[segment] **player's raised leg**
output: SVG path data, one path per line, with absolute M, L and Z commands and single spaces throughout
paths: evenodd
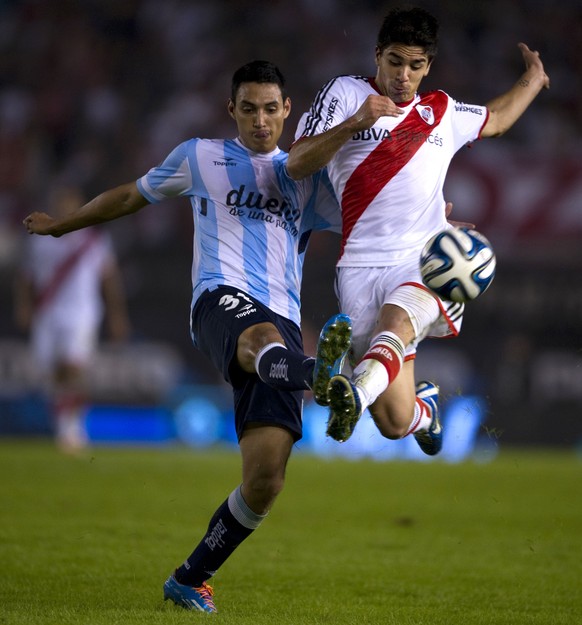
M 343 442 L 349 438 L 364 410 L 373 403 L 388 386 L 390 380 L 395 380 L 403 364 L 404 343 L 394 332 L 384 331 L 373 338 L 367 351 L 360 362 L 355 368 L 351 380 L 342 375 L 337 375 L 331 378 L 328 391 L 330 410 L 330 416 L 328 422 L 327 434 L 336 440 Z

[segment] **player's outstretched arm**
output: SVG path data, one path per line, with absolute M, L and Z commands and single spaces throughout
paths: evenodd
M 545 71 L 538 52 L 530 50 L 526 44 L 520 42 L 518 46 L 522 53 L 526 69 L 515 85 L 507 92 L 487 103 L 489 111 L 489 118 L 481 134 L 482 137 L 500 136 L 510 128 L 525 111 L 542 89 L 549 89 L 550 81 Z
M 365 101 L 355 114 L 336 126 L 322 133 L 299 139 L 291 148 L 287 164 L 288 175 L 293 179 L 298 180 L 313 174 L 322 168 L 326 166 L 339 149 L 357 132 L 371 128 L 381 116 L 400 116 L 404 111 L 389 98 L 385 96 L 371 95 Z
M 33 212 L 22 221 L 29 234 L 51 235 L 57 237 L 69 232 L 115 219 L 135 212 L 149 203 L 140 193 L 135 182 L 131 182 L 106 191 L 99 195 L 77 210 L 63 217 L 54 218 L 45 213 L 39 212 Z

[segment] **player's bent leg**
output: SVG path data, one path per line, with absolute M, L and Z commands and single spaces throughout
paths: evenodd
M 242 370 L 248 373 L 255 373 L 255 360 L 258 353 L 266 346 L 270 344 L 284 344 L 284 340 L 279 331 L 273 323 L 267 322 L 261 322 L 245 329 L 240 335 L 237 342 L 237 351 L 236 353 L 237 361 Z
M 403 366 L 398 376 L 369 408 L 370 412 L 379 431 L 385 438 L 396 440 L 404 437 L 410 430 L 414 418 L 416 397 L 415 396 L 414 369 L 414 360 L 404 361 Z
M 340 373 L 351 344 L 352 326 L 350 316 L 341 313 L 333 316 L 326 322 L 321 331 L 318 342 L 314 369 L 312 390 L 316 403 L 324 406 L 329 404 L 328 389 L 331 378 Z
M 293 436 L 286 428 L 252 423 L 246 426 L 240 441 L 243 464 L 243 483 L 229 494 L 226 500 L 220 505 L 211 518 L 206 532 L 192 553 L 182 565 L 177 568 L 164 585 L 164 596 L 183 608 L 208 612 L 216 612 L 213 597 L 213 589 L 206 583 L 238 547 L 245 540 L 261 525 L 284 483 L 286 465 L 294 442 Z
M 332 377 L 328 389 L 330 412 L 328 421 L 327 434 L 336 440 L 343 442 L 351 436 L 360 417 L 367 407 L 374 405 L 380 396 L 398 380 L 403 364 L 405 347 L 414 337 L 414 330 L 407 311 L 399 305 L 385 304 L 381 309 L 374 333 L 359 363 L 355 366 L 351 379 L 338 375 Z M 412 397 L 414 390 L 413 385 L 411 389 Z
M 384 437 L 395 440 L 412 433 L 423 452 L 428 455 L 436 455 L 442 450 L 443 428 L 440 420 L 438 403 L 439 387 L 434 383 L 427 381 L 419 382 L 414 388 L 414 382 L 411 376 L 404 384 L 394 384 L 389 387 L 369 409 L 380 432 Z M 403 383 L 406 376 L 400 375 L 398 379 Z

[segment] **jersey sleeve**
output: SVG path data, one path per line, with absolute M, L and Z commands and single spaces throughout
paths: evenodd
M 156 203 L 168 198 L 191 195 L 193 184 L 193 178 L 189 158 L 196 145 L 196 138 L 179 144 L 164 160 L 161 164 L 151 169 L 143 176 L 136 181 L 140 193 L 151 203 Z
M 352 111 L 348 110 L 350 99 L 350 91 L 346 88 L 349 77 L 345 76 L 339 76 L 325 84 L 316 95 L 308 111 L 302 115 L 297 128 L 295 136 L 296 141 L 303 137 L 320 134 L 340 124 L 351 115 Z
M 489 114 L 488 109 L 484 106 L 462 103 L 451 98 L 451 103 L 453 107 L 453 126 L 455 134 L 456 143 L 460 147 L 479 138 L 482 130 L 488 119 Z

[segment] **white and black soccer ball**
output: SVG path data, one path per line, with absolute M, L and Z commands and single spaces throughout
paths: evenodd
M 468 227 L 456 227 L 441 231 L 432 237 L 423 248 L 420 259 L 420 269 L 423 281 L 426 286 L 444 300 L 464 303 L 475 299 L 489 287 L 495 276 L 496 257 L 490 242 L 480 233 Z

